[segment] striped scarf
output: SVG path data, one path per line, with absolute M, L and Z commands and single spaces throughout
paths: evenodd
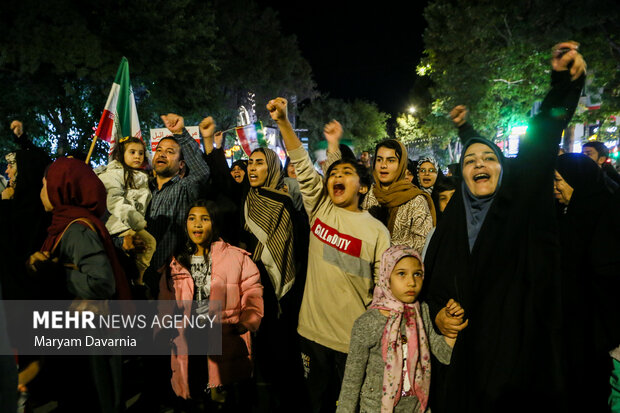
M 282 186 L 281 165 L 275 152 L 266 148 L 260 149 L 265 155 L 268 168 L 268 174 L 263 187 L 257 188 L 251 188 L 247 196 L 244 210 L 247 227 L 258 240 L 253 256 L 254 262 L 261 261 L 267 270 L 278 300 L 282 298 L 292 287 L 295 277 L 293 226 L 291 211 L 283 201 L 287 194 L 279 190 Z

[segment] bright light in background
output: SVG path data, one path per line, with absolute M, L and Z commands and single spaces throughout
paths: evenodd
M 511 135 L 523 135 L 526 133 L 528 126 L 516 126 L 511 128 Z
M 414 114 L 416 112 L 416 108 L 414 106 L 410 106 L 408 109 L 408 111 L 410 114 Z

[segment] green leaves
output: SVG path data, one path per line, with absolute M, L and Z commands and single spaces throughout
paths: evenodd
M 479 131 L 490 137 L 494 137 L 498 129 L 506 129 L 509 125 L 526 123 L 533 103 L 543 98 L 548 89 L 550 68 L 549 63 L 551 47 L 556 43 L 567 39 L 581 42 L 580 50 L 588 63 L 588 74 L 594 79 L 591 87 L 602 88 L 601 108 L 596 115 L 600 120 L 620 110 L 618 95 L 620 84 L 618 69 L 620 65 L 620 11 L 613 1 L 568 1 L 518 0 L 508 3 L 498 0 L 475 2 L 463 0 L 431 0 L 424 12 L 428 25 L 424 34 L 425 56 L 418 66 L 418 75 L 430 77 L 433 107 L 421 110 L 428 115 L 419 127 L 430 136 L 450 123 L 437 114 L 441 112 L 445 115 L 453 105 L 462 104 L 469 106 L 471 119 Z M 456 136 L 450 133 L 441 136 Z
M 324 139 L 323 134 L 323 127 L 334 118 L 342 124 L 344 132 L 343 138 L 351 140 L 357 151 L 372 149 L 376 143 L 388 137 L 385 125 L 390 116 L 380 111 L 376 104 L 360 100 L 350 102 L 326 97 L 322 97 L 315 100 L 303 108 L 300 114 L 300 128 L 308 128 L 309 146 L 311 151 L 316 149 L 319 142 Z

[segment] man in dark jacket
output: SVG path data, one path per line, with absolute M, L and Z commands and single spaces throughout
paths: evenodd
M 615 192 L 620 186 L 620 175 L 608 161 L 609 157 L 609 150 L 602 142 L 596 141 L 592 141 L 585 143 L 582 147 L 582 153 L 594 160 L 603 171 L 603 176 L 606 186 L 611 192 Z

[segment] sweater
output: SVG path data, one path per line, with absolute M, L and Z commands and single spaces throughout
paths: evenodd
M 358 412 L 376 412 L 381 411 L 382 389 L 383 383 L 385 362 L 382 355 L 382 337 L 387 319 L 378 309 L 370 309 L 356 320 L 352 331 L 350 347 L 346 364 L 346 368 L 339 399 L 337 413 Z M 452 350 L 443 337 L 434 331 L 427 304 L 422 302 L 421 306 L 423 323 L 429 339 L 429 344 L 431 351 L 442 364 L 449 364 Z M 402 397 L 395 407 L 394 412 L 418 412 L 420 408 L 419 401 L 415 396 Z M 405 319 L 403 318 L 400 331 L 404 331 Z
M 314 168 L 305 148 L 301 147 L 287 153 L 297 172 L 297 177 L 311 228 L 306 283 L 299 316 L 298 333 L 305 338 L 345 354 L 349 348 L 350 332 L 356 319 L 365 312 L 372 299 L 372 292 L 375 282 L 374 275 L 378 273 L 382 253 L 389 247 L 390 240 L 387 228 L 365 211 L 354 212 L 335 206 L 327 193 L 323 179 Z

